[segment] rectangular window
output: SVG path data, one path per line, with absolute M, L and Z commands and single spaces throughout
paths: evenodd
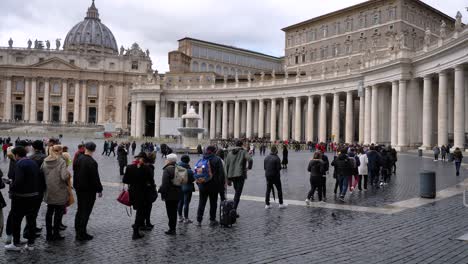
M 69 63 L 73 65 L 75 65 L 75 60 L 69 60 Z
M 24 59 L 23 57 L 16 57 L 16 62 L 19 63 L 23 63 Z
M 302 63 L 305 63 L 306 61 L 306 56 L 304 53 L 302 56 Z
M 115 69 L 115 63 L 111 62 L 109 64 L 109 69 L 112 69 L 110 70 Z
M 73 103 L 74 100 L 72 99 L 68 99 L 69 104 L 70 103 Z
M 39 58 L 39 62 L 43 62 L 44 60 L 44 58 Z
M 299 62 L 299 56 L 295 56 L 295 64 L 298 64 Z
M 95 61 L 91 61 L 90 63 L 89 61 L 89 66 L 92 67 L 97 67 L 97 62 Z
M 138 62 L 139 61 L 132 61 L 131 69 L 134 70 L 138 70 L 138 65 L 139 67 Z

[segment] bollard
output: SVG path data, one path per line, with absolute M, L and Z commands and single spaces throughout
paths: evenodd
M 418 156 L 421 157 L 423 156 L 423 150 L 422 149 L 418 149 Z
M 420 173 L 420 196 L 423 198 L 427 198 L 434 199 L 436 196 L 436 176 L 435 172 L 431 171 L 424 171 Z

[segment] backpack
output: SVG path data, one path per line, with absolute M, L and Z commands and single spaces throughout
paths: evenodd
M 172 183 L 176 186 L 181 186 L 188 183 L 188 174 L 187 169 L 181 166 L 177 165 L 175 165 L 174 176 L 173 180 L 172 178 Z
M 195 164 L 194 169 L 194 177 L 197 183 L 200 184 L 208 182 L 211 180 L 213 176 L 209 158 L 202 158 Z

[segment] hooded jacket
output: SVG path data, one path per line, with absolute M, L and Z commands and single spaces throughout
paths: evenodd
M 68 202 L 69 196 L 68 187 L 68 183 L 70 175 L 67 169 L 66 161 L 63 158 L 54 156 L 48 156 L 44 161 L 41 166 L 41 170 L 45 177 L 46 189 L 44 196 L 44 202 L 50 205 L 64 205 Z
M 264 164 L 265 176 L 267 180 L 275 180 L 280 179 L 281 164 L 281 160 L 280 159 L 276 153 L 270 153 L 269 155 L 265 157 L 264 162 Z
M 40 177 L 39 172 L 39 168 L 35 162 L 27 158 L 19 159 L 15 164 L 12 182 L 10 185 L 10 193 L 11 197 L 34 197 L 39 195 L 42 193 Z
M 225 161 L 225 166 L 228 179 L 236 178 L 240 177 L 247 178 L 247 169 L 252 167 L 252 159 L 250 155 L 241 147 L 236 147 L 229 152 Z M 246 167 L 248 162 L 248 168 Z

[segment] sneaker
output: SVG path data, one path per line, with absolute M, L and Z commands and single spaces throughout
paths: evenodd
M 184 222 L 185 224 L 189 224 L 193 222 L 193 221 L 189 219 L 185 219 Z
M 217 226 L 219 224 L 218 221 L 214 220 L 210 220 L 210 224 L 208 224 L 212 227 Z
M 282 203 L 284 204 L 279 204 L 279 209 L 283 209 L 287 208 L 288 204 Z
M 7 235 L 5 239 L 5 244 L 11 244 L 12 242 L 12 235 Z
M 269 205 L 265 205 L 265 209 L 271 209 L 271 206 Z
M 23 245 L 28 243 L 28 240 L 26 239 L 20 238 L 20 244 L 22 244 Z
M 34 249 L 34 245 L 32 244 L 26 244 L 24 248 L 25 250 L 29 251 L 33 251 Z
M 350 188 L 350 193 L 352 193 L 353 192 L 355 188 L 353 187 Z
M 385 184 L 382 182 L 380 182 L 380 186 L 383 186 Z
M 16 245 L 15 245 L 12 243 L 5 245 L 4 247 L 6 251 L 14 251 L 18 252 L 22 250 L 22 248 L 20 246 Z
M 176 231 L 174 230 L 169 230 L 164 233 L 167 235 L 172 235 L 170 236 L 176 235 Z
M 180 223 L 184 222 L 184 218 L 182 217 L 180 218 L 179 218 L 178 222 Z
M 344 198 L 346 198 L 344 196 L 340 196 L 339 199 L 341 202 L 345 202 Z
M 310 200 L 308 199 L 306 199 L 305 202 L 308 207 L 310 204 Z

